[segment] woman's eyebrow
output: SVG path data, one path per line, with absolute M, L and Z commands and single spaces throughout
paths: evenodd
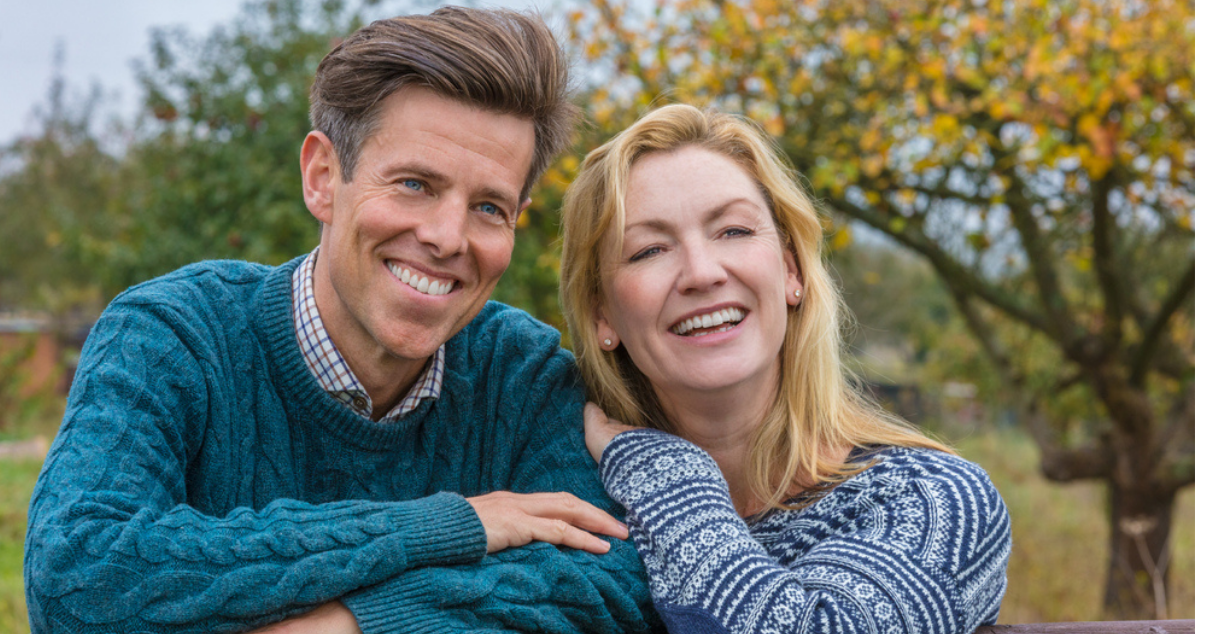
M 758 206 L 756 202 L 745 196 L 738 196 L 718 204 L 705 212 L 704 224 L 709 224 L 721 218 L 735 207 L 744 203 L 751 206 Z M 625 234 L 638 229 L 647 229 L 659 232 L 666 232 L 670 230 L 673 223 L 660 218 L 655 218 L 626 224 L 624 230 Z

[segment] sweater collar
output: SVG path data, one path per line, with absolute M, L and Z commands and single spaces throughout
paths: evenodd
M 256 318 L 253 326 L 266 354 L 273 382 L 291 420 L 298 424 L 319 424 L 334 435 L 366 449 L 388 450 L 413 433 L 438 399 L 428 399 L 401 420 L 388 424 L 378 423 L 360 416 L 324 391 L 306 365 L 296 335 L 292 315 L 292 275 L 307 256 L 300 256 L 269 271 L 256 294 L 254 312 Z

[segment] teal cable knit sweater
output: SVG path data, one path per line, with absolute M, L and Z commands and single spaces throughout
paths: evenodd
M 291 319 L 290 277 L 301 258 L 277 268 L 238 262 L 199 263 L 131 289 L 115 299 L 96 324 L 83 351 L 61 430 L 50 451 L 31 499 L 25 563 L 26 594 L 33 632 L 230 632 L 272 622 L 340 598 L 367 633 L 522 630 L 555 632 L 644 630 L 652 611 L 643 569 L 633 545 L 609 538 L 613 550 L 603 556 L 536 543 L 487 556 L 484 529 L 465 497 L 493 491 L 568 491 L 619 516 L 622 510 L 606 496 L 582 439 L 582 395 L 571 355 L 559 347 L 559 334 L 522 312 L 493 302 L 448 343 L 443 393 L 388 426 L 359 417 L 323 392 L 303 363 Z

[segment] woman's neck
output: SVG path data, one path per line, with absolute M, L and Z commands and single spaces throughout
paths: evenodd
M 749 448 L 755 434 L 764 422 L 772 407 L 777 388 L 777 381 L 752 393 L 747 388 L 738 395 L 731 390 L 687 395 L 658 394 L 662 408 L 675 433 L 702 448 L 715 460 L 726 480 L 736 508 L 741 515 L 747 516 L 761 509 L 766 501 L 755 499 L 749 479 Z
M 754 515 L 778 500 L 766 500 L 755 495 L 750 476 L 749 449 L 756 433 L 764 423 L 770 412 L 777 394 L 778 380 L 759 390 L 748 389 L 677 395 L 656 391 L 664 413 L 674 432 L 705 450 L 717 463 L 728 485 L 735 508 L 742 517 Z M 825 459 L 838 462 L 845 461 L 853 446 L 842 444 L 838 446 L 822 446 L 819 451 Z M 796 474 L 792 489 L 786 493 L 791 496 L 814 484 L 802 470 Z

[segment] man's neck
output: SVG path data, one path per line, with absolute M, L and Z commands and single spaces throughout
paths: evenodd
M 403 360 L 393 356 L 383 349 L 379 349 L 375 355 L 348 353 L 341 347 L 335 333 L 331 331 L 329 335 L 351 370 L 368 394 L 372 404 L 371 420 L 378 421 L 394 408 L 410 390 L 421 375 L 430 359 L 425 359 L 417 361 L 408 359 Z

